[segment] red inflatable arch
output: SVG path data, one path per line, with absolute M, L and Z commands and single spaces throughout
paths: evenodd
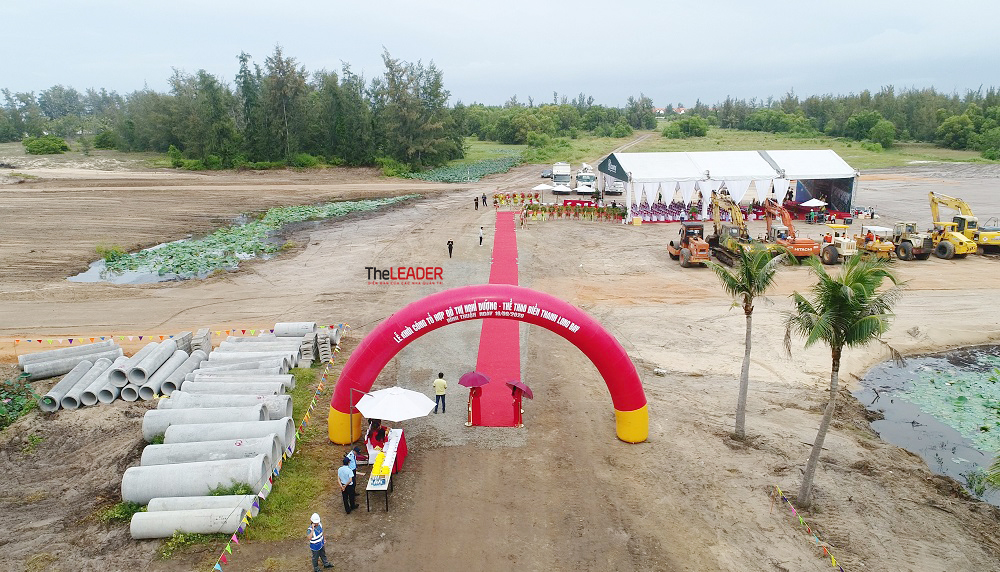
M 356 402 L 359 395 L 351 390 L 367 392 L 388 361 L 414 339 L 451 323 L 488 318 L 512 319 L 540 326 L 560 335 L 580 349 L 595 365 L 607 384 L 615 410 L 617 437 L 629 443 L 644 442 L 648 436 L 648 412 L 646 399 L 636 370 L 621 344 L 595 320 L 578 308 L 545 293 L 518 286 L 499 284 L 484 284 L 446 290 L 413 302 L 390 316 L 369 333 L 352 353 L 335 387 L 328 422 L 329 439 L 334 443 L 348 444 L 360 435 L 361 415 L 357 412 L 350 414 L 352 392 Z

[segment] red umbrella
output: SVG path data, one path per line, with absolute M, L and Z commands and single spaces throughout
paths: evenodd
M 515 387 L 522 390 L 524 395 L 525 396 L 530 399 L 533 399 L 533 394 L 530 388 L 525 384 L 519 380 L 512 380 L 505 383 L 511 387 Z
M 480 387 L 490 382 L 490 378 L 485 375 L 475 371 L 471 371 L 461 376 L 461 377 L 458 383 L 463 386 L 472 388 L 476 387 Z

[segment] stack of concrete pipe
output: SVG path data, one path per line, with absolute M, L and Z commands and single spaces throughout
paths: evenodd
M 67 374 L 75 368 L 81 361 L 89 361 L 92 365 L 98 360 L 105 358 L 109 360 L 113 360 L 122 355 L 122 349 L 114 342 L 109 340 L 87 344 L 83 344 L 52 350 L 18 356 L 18 364 L 31 381 L 55 377 Z
M 163 444 L 145 446 L 139 466 L 127 469 L 122 481 L 122 497 L 124 501 L 148 504 L 147 511 L 133 515 L 131 533 L 135 539 L 168 537 L 175 533 L 233 533 L 247 511 L 256 511 L 255 496 L 209 497 L 211 490 L 246 483 L 254 493 L 259 493 L 284 453 L 290 455 L 296 449 L 291 396 L 284 391 L 294 388 L 294 377 L 286 372 L 299 360 L 297 341 L 265 347 L 257 345 L 266 342 L 226 343 L 226 349 L 214 351 L 198 368 L 162 383 L 163 393 L 169 396 L 158 401 L 157 409 L 146 412 L 143 421 L 143 437 L 150 442 L 163 435 Z M 235 344 L 246 345 L 248 349 L 234 348 Z
M 187 373 L 195 370 L 207 357 L 202 351 L 196 350 L 189 354 L 178 346 L 177 342 L 173 338 L 160 342 L 151 342 L 130 358 L 113 366 L 107 376 L 111 386 L 104 393 L 98 392 L 98 397 L 102 402 L 106 396 L 113 400 L 119 395 L 126 401 L 147 400 L 163 393 L 169 393 Z M 183 343 L 186 333 L 180 335 Z

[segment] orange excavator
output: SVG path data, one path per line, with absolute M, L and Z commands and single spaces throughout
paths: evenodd
M 820 244 L 814 240 L 805 238 L 797 238 L 791 216 L 788 211 L 773 199 L 767 199 L 764 204 L 765 218 L 767 229 L 767 237 L 768 241 L 779 245 L 785 248 L 798 259 L 820 255 Z M 779 218 L 782 220 L 780 224 L 775 221 Z

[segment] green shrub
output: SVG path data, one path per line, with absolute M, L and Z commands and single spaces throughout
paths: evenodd
M 282 169 L 286 167 L 285 163 L 281 161 L 274 161 L 272 162 L 263 161 L 259 162 L 248 163 L 249 168 L 256 170 L 267 170 Z
M 204 159 L 204 163 L 205 167 L 211 170 L 219 170 L 223 168 L 223 162 L 221 158 L 217 155 L 213 155 L 209 154 Z
M 183 160 L 181 151 L 174 145 L 170 145 L 167 152 L 168 157 L 172 166 L 176 168 L 179 168 L 183 166 Z
M 375 160 L 376 164 L 381 168 L 383 174 L 389 177 L 406 175 L 412 171 L 409 166 L 390 157 L 377 157 Z
M 304 168 L 315 167 L 320 163 L 320 159 L 307 153 L 300 153 L 292 156 L 291 165 L 294 167 Z
M 878 153 L 884 151 L 883 147 L 879 142 L 861 141 L 861 147 L 866 150 Z
M 129 522 L 134 514 L 141 512 L 146 512 L 146 507 L 137 503 L 127 502 L 123 501 L 102 510 L 97 515 L 98 519 L 104 522 Z
M 611 132 L 611 136 L 617 138 L 621 138 L 629 136 L 633 133 L 633 128 L 626 123 L 619 123 L 614 126 Z
M 176 531 L 171 537 L 164 542 L 160 550 L 160 557 L 163 559 L 168 559 L 172 557 L 175 552 L 182 550 L 188 547 L 203 544 L 212 543 L 229 539 L 226 535 L 216 534 L 215 535 L 191 533 L 185 534 Z
M 987 149 L 982 152 L 982 157 L 989 160 L 1000 160 L 1000 149 L 993 148 L 991 149 Z
M 527 143 L 529 146 L 537 148 L 544 147 L 551 144 L 552 138 L 548 134 L 532 131 L 527 134 Z
M 96 246 L 95 249 L 98 256 L 106 262 L 110 262 L 112 263 L 123 257 L 127 257 L 128 253 L 119 245 L 105 245 L 101 244 Z
M 341 166 L 346 164 L 345 159 L 336 156 L 332 156 L 325 162 L 331 166 Z
M 110 150 L 117 149 L 119 145 L 117 136 L 112 132 L 108 131 L 104 131 L 97 134 L 94 138 L 94 148 L 99 149 Z
M 40 137 L 27 137 L 22 142 L 28 154 L 36 155 L 53 154 L 61 154 L 70 150 L 64 139 L 53 135 L 48 135 Z
M 684 137 L 684 135 L 679 126 L 676 122 L 670 122 L 662 131 L 662 136 L 671 139 L 680 139 Z
M 0 381 L 0 429 L 5 428 L 21 417 L 35 408 L 39 397 L 33 390 L 30 384 L 23 379 Z
M 182 159 L 180 166 L 184 169 L 194 171 L 206 170 L 206 166 L 204 162 L 199 159 Z

